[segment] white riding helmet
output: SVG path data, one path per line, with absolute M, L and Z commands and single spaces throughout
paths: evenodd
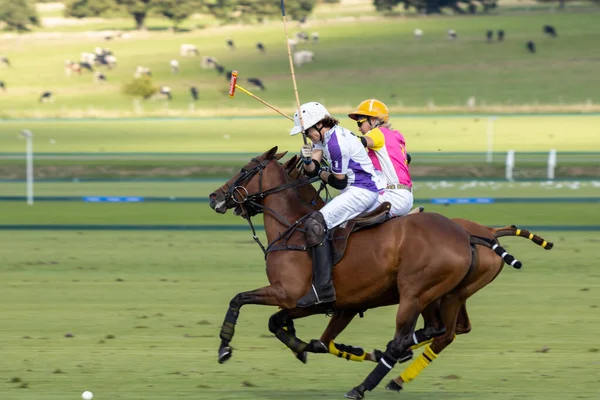
M 326 108 L 321 104 L 317 102 L 309 102 L 301 105 L 300 110 L 302 113 L 302 118 L 305 130 L 315 125 L 325 117 L 330 115 Z M 294 115 L 294 127 L 291 129 L 290 134 L 292 136 L 298 134 L 302 132 L 302 128 L 298 114 L 298 110 Z

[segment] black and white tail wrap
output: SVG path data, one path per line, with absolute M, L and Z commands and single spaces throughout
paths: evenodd
M 502 258 L 504 262 L 510 265 L 516 269 L 520 269 L 522 267 L 522 263 L 513 256 L 506 251 L 494 238 L 494 240 L 483 237 L 472 235 L 470 240 L 472 244 L 479 244 L 487 247 L 493 250 L 496 254 Z

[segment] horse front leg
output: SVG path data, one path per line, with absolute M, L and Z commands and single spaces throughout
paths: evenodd
M 282 306 L 286 299 L 285 292 L 280 286 L 269 285 L 252 291 L 238 293 L 230 302 L 220 333 L 220 337 L 221 341 L 218 352 L 218 362 L 222 364 L 232 356 L 232 347 L 229 345 L 233 338 L 240 310 L 243 305 L 252 304 L 261 305 Z

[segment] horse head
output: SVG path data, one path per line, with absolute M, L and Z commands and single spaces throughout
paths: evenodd
M 282 174 L 264 173 L 277 165 L 279 167 L 279 163 L 271 163 L 271 161 L 276 161 L 283 157 L 287 152 L 277 153 L 277 145 L 261 155 L 253 158 L 235 175 L 222 186 L 209 195 L 210 206 L 218 213 L 223 214 L 229 209 L 233 209 L 234 215 L 239 215 L 245 218 L 253 216 L 260 212 L 260 208 L 256 207 L 261 205 L 267 191 L 276 187 L 284 182 L 285 176 Z

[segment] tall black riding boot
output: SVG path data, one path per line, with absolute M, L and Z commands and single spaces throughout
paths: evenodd
M 336 298 L 335 291 L 332 280 L 332 258 L 331 247 L 329 239 L 325 238 L 322 243 L 311 248 L 313 260 L 313 270 L 312 285 L 307 295 L 300 299 L 297 304 L 298 307 L 307 307 L 318 304 L 334 302 Z

